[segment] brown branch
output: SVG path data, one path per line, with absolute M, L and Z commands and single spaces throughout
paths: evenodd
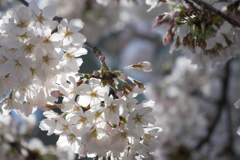
M 240 27 L 240 22 L 239 22 L 234 19 L 223 13 L 217 9 L 213 7 L 207 3 L 200 0 L 191 0 L 194 2 L 199 5 L 204 7 L 206 9 L 212 12 L 213 12 L 219 16 L 224 19 L 228 22 L 233 26 L 236 27 Z

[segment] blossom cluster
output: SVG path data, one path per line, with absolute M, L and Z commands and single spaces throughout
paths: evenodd
M 228 150 L 239 151 L 237 143 L 228 142 L 229 135 L 235 136 L 231 130 L 236 130 L 237 113 L 227 113 L 223 110 L 219 118 L 219 123 L 207 142 L 200 149 L 197 147 L 203 138 L 208 137 L 208 126 L 213 120 L 214 113 L 219 112 L 218 108 L 225 104 L 225 110 L 229 109 L 227 102 L 231 104 L 230 100 L 218 105 L 221 93 L 227 91 L 229 99 L 234 100 L 234 94 L 230 90 L 237 90 L 232 81 L 227 84 L 235 89 L 225 89 L 221 81 L 224 77 L 224 71 L 220 69 L 218 73 L 207 70 L 197 70 L 184 58 L 178 58 L 171 74 L 163 78 L 170 73 L 172 65 L 169 61 L 159 60 L 164 53 L 160 53 L 159 36 L 148 34 L 149 18 L 144 17 L 139 11 L 132 13 L 135 9 L 131 4 L 145 3 L 150 6 L 148 16 L 156 11 L 160 14 L 154 27 L 162 33 L 164 45 L 172 44 L 171 51 L 179 50 L 194 63 L 203 66 L 224 63 L 239 54 L 239 28 L 235 28 L 219 15 L 210 11 L 203 6 L 197 5 L 194 0 L 185 1 L 179 0 L 148 0 L 144 1 L 136 0 L 128 1 L 124 0 L 68 1 L 45 1 L 41 3 L 57 3 L 65 14 L 73 13 L 69 16 L 84 16 L 84 22 L 94 22 L 82 31 L 83 23 L 80 19 L 74 19 L 69 22 L 65 19 L 56 16 L 56 10 L 52 7 L 46 7 L 41 10 L 34 2 L 30 2 L 29 7 L 21 7 L 16 10 L 10 10 L 0 21 L 0 97 L 4 97 L 0 103 L 0 112 L 6 117 L 0 120 L 1 136 L 4 143 L 0 143 L 3 157 L 7 159 L 14 159 L 8 155 L 10 153 L 19 159 L 33 156 L 31 149 L 38 150 L 39 155 L 48 154 L 49 148 L 43 150 L 34 148 L 32 144 L 38 143 L 36 139 L 28 143 L 12 138 L 20 136 L 14 131 L 8 130 L 6 126 L 11 126 L 9 112 L 13 110 L 20 115 L 30 116 L 37 108 L 44 110 L 45 119 L 41 122 L 40 127 L 50 135 L 54 134 L 59 136 L 57 143 L 58 148 L 69 148 L 81 158 L 86 156 L 98 159 L 160 159 L 198 159 L 234 159 Z M 105 56 L 97 55 L 102 65 L 101 69 L 90 74 L 83 74 L 77 73 L 83 61 L 80 57 L 88 52 L 82 47 L 86 39 L 79 31 L 86 36 L 95 40 L 106 31 L 114 33 L 101 39 L 114 40 L 108 47 L 112 49 L 111 55 L 115 60 L 110 63 L 120 59 L 115 65 L 121 68 L 131 61 L 138 59 L 138 63 L 117 71 L 113 71 L 104 64 Z M 158 70 L 150 76 L 152 81 L 162 81 L 152 87 L 150 95 L 144 94 L 149 98 L 156 100 L 156 104 L 152 101 L 139 101 L 137 95 L 145 92 L 143 84 L 125 75 L 122 70 L 135 68 L 147 72 L 151 71 L 151 64 L 145 61 L 139 62 L 139 58 L 151 57 Z M 239 12 L 235 1 L 220 1 L 212 0 L 207 2 L 233 19 L 240 20 L 237 16 Z M 162 129 L 152 126 L 155 122 L 164 128 L 160 138 L 156 140 Z M 13 147 L 17 147 L 22 150 L 21 154 L 12 154 Z M 116 9 L 112 4 L 118 4 L 120 12 L 110 12 Z M 168 7 L 157 9 L 161 5 L 168 5 L 171 11 L 165 12 Z M 121 55 L 117 55 L 118 48 L 125 48 Z M 232 124 L 227 123 L 227 117 L 232 115 Z M 130 31 L 134 31 L 133 35 L 139 38 L 130 38 Z M 121 34 L 121 40 L 116 40 L 116 34 Z M 136 74 L 146 80 L 145 74 Z M 235 129 L 228 129 L 227 133 L 225 126 L 231 126 Z M 59 159 L 64 158 L 56 154 L 54 158 Z M 158 150 L 156 154 L 150 155 L 154 150 Z M 153 106 L 159 106 L 154 111 Z M 108 4 L 108 8 L 102 8 Z M 80 6 L 76 10 L 74 6 Z M 156 74 L 162 71 L 162 75 Z M 238 101 L 236 107 L 240 106 Z M 166 64 L 165 69 L 162 63 Z
M 220 81 L 224 75 L 222 69 L 213 75 L 211 71 L 193 69 L 193 66 L 189 65 L 189 61 L 184 59 L 178 60 L 173 72 L 170 76 L 162 80 L 163 76 L 168 75 L 174 65 L 163 57 L 164 52 L 160 49 L 160 42 L 152 37 L 147 26 L 152 18 L 151 15 L 162 14 L 157 17 L 157 22 L 155 30 L 159 31 L 163 37 L 163 41 L 165 45 L 173 43 L 171 51 L 176 50 L 180 50 L 195 63 L 201 66 L 224 63 L 238 54 L 239 35 L 238 28 L 234 28 L 227 22 L 223 19 L 207 10 L 204 6 L 197 5 L 194 0 L 185 1 L 181 0 L 172 1 L 168 0 L 164 3 L 164 1 L 152 0 L 145 0 L 146 4 L 151 6 L 147 14 L 141 14 L 146 12 L 146 8 L 139 9 L 139 5 L 133 5 L 129 3 L 125 6 L 119 5 L 121 17 L 111 14 L 105 14 L 114 9 L 110 2 L 125 2 L 125 0 L 115 1 L 107 1 L 97 0 L 96 2 L 109 6 L 99 10 L 104 10 L 104 19 L 108 23 L 104 28 L 109 31 L 106 37 L 103 30 L 96 29 L 98 33 L 103 33 L 104 36 L 99 40 L 100 42 L 111 41 L 111 46 L 102 44 L 101 48 L 105 47 L 105 52 L 109 51 L 112 58 L 111 64 L 117 59 L 116 56 L 120 56 L 121 63 L 115 63 L 120 68 L 131 61 L 142 58 L 148 57 L 158 69 L 156 74 L 156 68 L 149 78 L 138 73 L 133 76 L 147 80 L 151 79 L 155 82 L 161 80 L 161 90 L 155 93 L 159 84 L 151 89 L 151 98 L 156 97 L 158 109 L 152 112 L 157 115 L 158 121 L 160 126 L 165 126 L 160 140 L 159 151 L 163 155 L 162 159 L 176 159 L 183 158 L 182 152 L 193 155 L 195 159 L 235 159 L 221 156 L 227 152 L 225 148 L 229 147 L 227 137 L 231 129 L 225 130 L 227 113 L 223 113 L 212 136 L 200 151 L 195 151 L 191 150 L 205 134 L 207 124 L 211 125 L 212 119 L 216 112 L 216 104 L 222 91 L 222 84 Z M 235 19 L 239 18 L 236 13 L 239 12 L 238 2 L 234 1 L 219 1 L 213 0 L 209 1 L 203 0 L 199 2 L 206 2 L 219 10 Z M 236 96 L 240 93 L 235 93 L 238 87 L 238 81 L 236 77 L 236 71 L 228 79 L 230 80 L 227 94 L 231 104 L 236 100 Z M 81 6 L 79 1 L 72 1 L 62 5 L 63 1 L 57 0 L 55 3 L 59 6 Z M 112 20 L 117 20 L 121 24 L 117 31 L 111 28 Z M 68 15 L 72 16 L 81 15 L 80 11 L 82 7 L 78 10 L 75 10 Z M 232 119 L 236 119 L 238 113 L 233 108 Z M 116 37 L 120 39 L 124 36 L 124 48 L 122 40 L 118 43 Z M 93 21 L 97 23 L 101 18 L 95 17 Z M 114 45 L 114 55 L 109 49 Z M 116 54 L 118 48 L 125 49 Z M 91 7 L 97 5 L 92 0 Z M 205 117 L 203 112 L 208 112 L 207 117 Z M 141 29 L 141 34 L 137 33 L 139 28 Z M 239 101 L 235 104 L 239 109 Z M 135 0 L 136 4 L 143 2 Z M 179 63 L 186 64 L 186 66 L 179 65 Z M 234 136 L 236 129 L 231 133 Z M 92 10 L 100 12 L 93 7 Z M 45 3 L 53 3 L 47 0 Z M 110 40 L 114 36 L 114 42 Z M 201 106 L 207 106 L 203 110 Z M 169 8 L 172 12 L 165 10 Z M 234 149 L 238 148 L 237 143 Z M 120 30 L 120 34 L 115 33 Z M 128 73 L 133 75 L 133 71 Z M 178 139 L 178 144 L 174 139 Z M 81 1 L 82 4 L 87 1 Z M 130 34 L 132 29 L 134 33 Z M 238 124 L 233 121 L 234 125 Z M 155 48 L 159 49 L 156 52 Z M 176 55 L 171 54 L 172 57 Z M 117 23 L 114 27 L 118 26 Z M 128 38 L 133 35 L 134 37 Z M 161 74 L 158 73 L 162 70 Z
M 56 10 L 50 6 L 40 10 L 35 2 L 31 2 L 28 7 L 21 6 L 17 11 L 13 10 L 9 10 L 0 22 L 0 30 L 1 34 L 0 41 L 1 46 L 0 51 L 0 98 L 5 94 L 9 95 L 0 101 L 2 106 L 1 111 L 6 116 L 12 109 L 18 114 L 24 114 L 26 117 L 36 110 L 36 106 L 44 110 L 46 110 L 55 106 L 51 106 L 56 99 L 49 94 L 54 88 L 58 87 L 56 84 L 58 79 L 62 76 L 69 73 L 78 71 L 79 67 L 82 63 L 82 58 L 75 58 L 87 53 L 86 49 L 82 49 L 82 45 L 86 40 L 82 34 L 77 32 L 83 27 L 83 22 L 79 19 L 70 20 L 69 24 L 66 19 L 62 20 L 60 24 L 52 20 L 56 15 Z M 55 27 L 58 27 L 58 31 L 54 32 Z
M 230 59 L 236 57 L 239 53 L 239 39 L 240 33 L 239 28 L 234 26 L 217 14 L 213 13 L 204 7 L 200 7 L 188 1 L 184 3 L 167 3 L 174 8 L 173 10 L 166 12 L 157 16 L 156 21 L 157 21 L 154 27 L 159 27 L 165 31 L 162 36 L 163 36 L 163 44 L 165 45 L 172 44 L 170 52 L 177 50 L 179 50 L 194 63 L 199 65 L 200 67 L 205 66 L 212 66 L 226 63 Z M 236 17 L 237 12 L 238 8 L 230 10 L 229 7 L 235 3 L 234 1 L 222 2 L 214 1 L 212 3 L 214 8 L 217 9 L 225 14 L 231 15 L 229 18 L 235 19 L 239 21 Z
M 148 101 L 138 102 L 136 96 L 144 92 L 144 85 L 136 80 L 126 76 L 122 71 L 126 69 L 138 69 L 147 72 L 151 71 L 151 63 L 144 61 L 127 67 L 122 70 L 114 71 L 107 67 L 104 61 L 105 57 L 101 55 L 96 54 L 102 64 L 102 68 L 98 71 L 94 71 L 93 74 L 82 74 L 78 73 L 80 67 L 83 61 L 80 56 L 85 55 L 88 51 L 82 47 L 86 40 L 85 36 L 79 32 L 82 28 L 84 24 L 80 19 L 74 19 L 69 22 L 65 19 L 56 16 L 56 10 L 51 7 L 46 7 L 40 10 L 35 2 L 30 2 L 28 7 L 21 6 L 16 10 L 9 10 L 0 22 L 0 30 L 1 34 L 0 41 L 1 46 L 0 51 L 0 97 L 4 96 L 0 103 L 1 106 L 0 111 L 6 117 L 12 110 L 19 115 L 28 116 L 35 112 L 37 108 L 44 110 L 44 114 L 47 118 L 42 121 L 40 125 L 40 129 L 48 131 L 48 135 L 54 134 L 59 135 L 57 146 L 63 148 L 70 146 L 74 153 L 78 154 L 79 158 L 87 156 L 102 159 L 128 159 L 145 158 L 156 149 L 157 143 L 156 138 L 162 130 L 153 126 L 156 120 L 150 113 L 154 104 L 153 100 Z
M 91 75 L 83 75 L 84 78 L 78 81 L 72 76 L 68 77 L 67 81 L 70 82 L 61 86 L 57 92 L 56 90 L 56 96 L 61 95 L 63 99 L 60 109 L 61 109 L 61 115 L 53 111 L 45 111 L 44 114 L 47 118 L 42 121 L 40 125 L 40 129 L 48 131 L 48 135 L 55 134 L 60 136 L 57 142 L 57 146 L 70 146 L 75 153 L 79 154 L 79 158 L 87 156 L 89 157 L 127 159 L 135 159 L 135 156 L 147 158 L 149 153 L 153 152 L 156 148 L 157 144 L 156 138 L 162 130 L 149 124 L 155 124 L 155 118 L 150 113 L 154 105 L 154 101 L 144 101 L 140 103 L 137 101 L 136 96 L 144 91 L 143 85 L 135 80 L 132 82 L 138 85 L 131 86 L 125 81 L 127 76 L 119 72 L 114 72 L 96 71 Z M 112 83 L 106 81 L 112 81 L 111 78 L 117 80 L 123 91 L 121 91 Z M 137 66 L 133 64 L 133 68 Z

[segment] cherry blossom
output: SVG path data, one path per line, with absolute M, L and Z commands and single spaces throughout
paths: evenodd
M 170 159 L 182 158 L 180 154 L 186 151 L 185 159 L 219 159 L 219 155 L 227 149 L 234 151 L 239 146 L 228 143 L 226 137 L 230 137 L 233 125 L 228 125 L 229 136 L 222 125 L 218 125 L 213 133 L 208 137 L 207 128 L 214 112 L 222 112 L 217 117 L 221 124 L 227 124 L 227 119 L 229 115 L 227 105 L 228 100 L 235 101 L 235 107 L 239 109 L 239 103 L 233 95 L 227 98 L 222 93 L 232 92 L 225 86 L 238 82 L 224 80 L 230 71 L 224 71 L 220 66 L 225 65 L 227 70 L 231 59 L 239 55 L 239 40 L 240 34 L 238 24 L 233 24 L 231 20 L 240 20 L 237 16 L 239 9 L 237 2 L 229 1 L 225 2 L 215 1 L 192 1 L 147 0 L 143 2 L 139 0 L 129 1 L 122 0 L 116 1 L 73 1 L 65 2 L 57 0 L 47 3 L 56 3 L 60 6 L 65 7 L 63 12 L 68 12 L 68 7 L 73 9 L 76 17 L 80 12 L 83 20 L 75 18 L 58 17 L 56 9 L 52 7 L 39 8 L 35 2 L 30 2 L 28 7 L 21 6 L 14 10 L 9 10 L 0 21 L 0 96 L 4 97 L 0 100 L 0 135 L 5 147 L 0 146 L 0 153 L 6 159 L 31 159 L 32 151 L 39 156 L 50 153 L 50 149 L 36 139 L 25 141 L 22 134 L 31 134 L 35 120 L 22 120 L 29 128 L 23 126 L 21 130 L 15 126 L 7 128 L 15 122 L 8 116 L 13 111 L 19 115 L 31 117 L 38 108 L 44 111 L 43 115 L 47 118 L 42 120 L 39 127 L 49 135 L 55 134 L 59 136 L 54 152 L 57 159 L 73 159 L 69 150 L 77 154 L 79 158 L 86 157 L 98 159 L 155 159 L 153 158 Z M 92 74 L 82 73 L 82 64 L 86 62 L 80 57 L 87 54 L 87 50 L 82 47 L 86 47 L 96 55 L 101 65 L 99 70 L 94 70 Z M 106 35 L 106 31 L 112 35 L 121 35 L 120 41 L 114 38 L 107 42 L 108 49 L 102 51 L 117 60 L 113 61 L 104 56 L 97 47 L 92 47 L 88 40 L 95 41 L 98 46 L 105 41 L 97 42 L 100 35 Z M 176 58 L 175 64 L 161 59 L 166 55 L 162 52 L 160 42 L 164 45 L 171 45 L 169 52 L 174 56 L 173 52 L 178 51 L 190 60 L 183 58 Z M 148 15 L 158 15 L 154 26 L 156 33 L 147 32 L 151 18 L 142 17 L 142 7 L 146 13 L 146 7 L 141 4 L 149 5 Z M 134 68 L 146 72 L 154 72 L 137 74 L 138 78 L 128 76 L 126 70 Z M 149 88 L 138 80 L 141 78 L 147 81 L 145 77 L 150 77 L 151 84 L 160 81 L 160 83 L 150 86 L 151 93 L 145 92 Z M 199 143 L 205 137 L 209 138 L 209 143 L 199 149 Z M 123 48 L 128 43 L 130 50 L 125 50 L 121 56 L 118 48 Z M 207 67 L 205 66 L 218 67 L 218 71 L 204 68 L 201 72 L 198 67 Z M 7 153 L 12 150 L 19 151 L 9 157 Z M 72 8 L 77 4 L 81 4 L 78 10 Z M 132 6 L 139 6 L 139 12 L 132 12 L 138 10 Z M 156 103 L 152 100 L 142 100 L 143 98 L 155 99 Z M 13 143 L 23 148 L 14 148 Z M 154 127 L 155 123 L 164 128 Z M 117 12 L 109 12 L 111 7 Z M 203 155 L 210 150 L 209 156 Z M 219 108 L 225 107 L 225 113 Z M 235 124 L 238 118 L 232 118 Z M 100 14 L 107 15 L 102 19 Z M 208 8 L 206 2 L 213 8 Z M 132 34 L 138 38 L 131 38 Z M 131 61 L 137 57 L 138 61 Z M 87 23 L 92 22 L 93 27 Z M 216 8 L 218 12 L 211 10 Z M 62 150 L 64 155 L 59 154 Z M 194 66 L 189 63 L 198 64 Z M 129 58 L 127 54 L 134 58 Z M 115 14 L 119 14 L 116 18 Z
M 83 84 L 79 86 L 80 94 L 78 98 L 78 103 L 82 105 L 83 106 L 87 106 L 89 105 L 93 107 L 100 107 L 101 101 L 104 100 L 105 97 L 109 89 L 106 85 L 106 87 L 101 87 L 101 86 L 100 82 L 96 79 L 92 79 L 90 80 L 89 81 L 89 85 L 87 84 Z
M 86 40 L 86 39 L 81 33 L 77 32 L 81 30 L 84 24 L 80 19 L 74 19 L 72 20 L 68 23 L 67 19 L 63 19 L 59 25 L 58 26 L 58 33 L 54 33 L 53 36 L 54 37 L 53 40 L 56 41 L 61 41 L 63 42 L 63 46 L 68 46 L 69 44 L 73 44 L 75 46 L 81 47 L 82 45 Z
M 82 63 L 81 58 L 76 59 L 74 58 L 86 54 L 86 50 L 79 47 L 78 50 L 69 47 L 66 51 L 62 49 L 61 43 L 55 41 L 52 32 L 57 26 L 57 22 L 52 20 L 56 15 L 56 11 L 51 7 L 40 9 L 38 7 L 34 1 L 31 1 L 28 7 L 21 6 L 17 11 L 9 10 L 1 20 L 1 43 L 2 45 L 0 54 L 1 60 L 1 79 L 6 80 L 6 84 L 11 84 L 12 94 L 13 103 L 19 103 L 18 101 L 24 101 L 24 108 L 20 107 L 15 111 L 19 110 L 27 115 L 29 115 L 35 111 L 37 106 L 44 110 L 48 110 L 54 107 L 53 103 L 56 98 L 51 97 L 50 92 L 59 88 L 57 84 L 56 77 L 61 77 L 61 74 L 66 74 L 63 72 L 68 72 L 77 69 Z M 78 32 L 83 24 L 81 20 L 73 20 L 70 24 L 71 31 Z M 32 91 L 28 93 L 22 93 L 21 97 L 18 90 L 31 87 Z M 77 44 L 81 46 L 85 41 L 83 36 Z M 11 92 L 1 85 L 1 90 L 7 93 Z M 61 56 L 62 52 L 70 53 L 65 56 Z M 41 85 L 47 86 L 47 88 L 42 87 Z M 6 111 L 4 108 L 4 113 L 8 113 Z M 67 59 L 71 61 L 67 63 Z

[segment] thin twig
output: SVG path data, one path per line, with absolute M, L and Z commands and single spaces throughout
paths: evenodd
M 223 13 L 217 9 L 213 7 L 207 3 L 200 0 L 191 0 L 194 2 L 199 5 L 204 7 L 206 9 L 213 12 L 224 19 L 228 22 L 235 27 L 236 25 L 236 27 L 240 27 L 240 22 L 239 22 L 227 15 Z
M 105 62 L 105 57 L 97 47 L 92 47 L 92 46 L 87 40 L 84 44 L 90 49 L 91 49 L 96 56 L 97 57 L 98 57 L 104 70 L 107 71 L 109 71 L 109 69 Z

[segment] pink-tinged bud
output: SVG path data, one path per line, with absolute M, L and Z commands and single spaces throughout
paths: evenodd
M 157 27 L 164 23 L 169 23 L 171 20 L 170 14 L 165 13 L 161 15 L 158 15 L 156 18 L 156 22 L 157 20 L 156 24 L 153 25 L 153 29 L 155 27 Z
M 139 69 L 145 72 L 149 72 L 152 71 L 152 67 L 151 63 L 147 61 L 142 61 L 144 62 L 139 62 L 138 65 L 139 65 Z
M 128 76 L 124 73 L 121 72 L 120 74 L 120 78 L 124 80 L 128 79 Z
M 116 94 L 119 98 L 123 97 L 123 93 L 121 91 L 117 91 Z
M 169 45 L 167 44 L 171 43 L 173 38 L 171 33 L 169 32 L 167 32 L 165 36 L 163 38 L 163 44 L 165 45 Z
M 105 56 L 99 56 L 99 60 L 102 62 L 105 60 Z
M 179 17 L 180 14 L 179 11 L 177 11 L 172 14 L 172 18 Z
M 63 95 L 60 91 L 56 90 L 52 91 L 51 92 L 50 94 L 52 94 L 50 95 L 56 98 L 63 96 Z
M 155 28 L 159 26 L 164 22 L 160 21 L 158 22 L 151 27 Z
M 157 16 L 156 19 L 158 21 L 160 21 L 165 15 L 165 13 L 162 14 Z
M 135 80 L 134 79 L 134 83 L 138 86 L 139 89 L 145 89 L 144 84 L 139 82 Z M 136 87 L 137 86 L 133 87 L 136 88 Z
M 173 21 L 168 23 L 170 24 L 169 25 L 173 26 L 177 24 Z
M 96 77 L 97 77 L 101 74 L 96 70 L 94 70 L 92 75 Z

